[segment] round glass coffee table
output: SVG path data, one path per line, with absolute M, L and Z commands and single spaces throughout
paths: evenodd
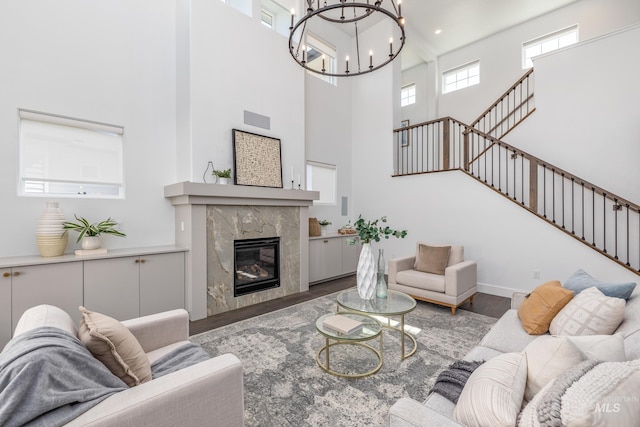
M 325 345 L 317 353 L 316 359 L 320 368 L 329 373 L 336 376 L 346 378 L 360 378 L 372 375 L 379 371 L 383 363 L 382 350 L 382 328 L 379 322 L 375 319 L 369 316 L 353 313 L 342 313 L 340 314 L 363 323 L 362 327 L 350 334 L 342 334 L 324 326 L 324 320 L 328 317 L 337 315 L 335 313 L 329 313 L 320 317 L 316 322 L 316 328 L 320 334 L 325 337 Z M 330 351 L 333 346 L 350 345 L 359 346 L 372 352 L 377 358 L 377 365 L 372 369 L 363 373 L 341 373 L 331 368 L 330 361 Z M 371 346 L 364 343 L 364 341 L 368 341 L 379 337 L 379 351 Z M 323 358 L 320 354 L 325 353 Z
M 360 297 L 356 288 L 352 288 L 342 292 L 337 296 L 338 310 L 339 313 L 341 309 L 345 312 L 354 312 L 372 316 L 379 316 L 383 317 L 385 321 L 381 322 L 383 327 L 393 330 L 401 332 L 401 356 L 402 360 L 406 359 L 414 354 L 417 348 L 417 343 L 415 338 L 405 330 L 405 315 L 415 309 L 416 305 L 415 299 L 408 295 L 398 291 L 388 290 L 386 299 L 374 298 L 370 300 L 365 300 Z M 408 353 L 406 353 L 405 346 L 405 336 L 413 342 L 413 349 Z M 398 316 L 400 319 L 399 326 L 392 325 L 391 317 Z

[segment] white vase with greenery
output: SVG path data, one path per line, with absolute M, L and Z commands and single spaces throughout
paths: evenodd
M 404 238 L 407 234 L 407 230 L 395 230 L 386 225 L 378 225 L 379 222 L 384 223 L 388 222 L 386 216 L 380 218 L 372 221 L 367 221 L 360 215 L 354 226 L 355 230 L 362 245 L 360 256 L 358 263 L 356 276 L 358 293 L 362 299 L 371 299 L 376 295 L 377 277 L 376 265 L 371 246 L 372 241 L 379 242 L 381 238 L 389 239 L 391 236 L 399 238 Z M 357 239 L 349 239 L 347 243 L 352 244 L 357 243 Z

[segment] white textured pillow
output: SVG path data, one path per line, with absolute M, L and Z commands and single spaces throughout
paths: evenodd
M 500 426 L 515 425 L 522 403 L 527 377 L 527 366 L 525 353 L 505 353 L 489 360 L 476 369 L 469 378 L 464 387 L 454 411 L 454 418 L 457 422 L 469 427 Z
M 624 337 L 620 332 L 613 335 L 597 335 L 575 336 L 565 336 L 571 342 L 590 360 L 597 360 L 609 362 L 627 361 L 625 354 Z
M 551 322 L 549 330 L 552 335 L 611 335 L 618 327 L 624 318 L 624 310 L 627 302 L 623 299 L 606 296 L 594 286 L 577 294 L 554 318 Z
M 587 359 L 587 357 L 570 341 L 565 337 L 556 337 L 548 335 L 544 335 L 539 337 L 526 346 L 525 351 L 527 358 L 527 375 L 526 386 L 524 396 L 525 401 L 530 401 L 544 386 L 570 368 Z

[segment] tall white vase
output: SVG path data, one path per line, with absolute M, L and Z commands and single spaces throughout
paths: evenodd
M 357 267 L 357 289 L 361 298 L 367 300 L 371 299 L 375 296 L 377 280 L 375 260 L 372 252 L 370 243 L 363 243 Z
M 65 249 L 67 245 L 68 237 L 68 232 L 62 228 L 62 223 L 66 220 L 57 202 L 46 202 L 46 207 L 38 222 L 36 230 L 36 240 L 41 256 L 46 257 L 63 255 Z

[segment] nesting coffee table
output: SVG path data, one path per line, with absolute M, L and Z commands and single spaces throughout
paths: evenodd
M 403 360 L 413 355 L 416 351 L 417 347 L 417 343 L 415 338 L 405 330 L 405 315 L 415 309 L 416 305 L 415 299 L 408 295 L 398 291 L 388 290 L 386 299 L 375 298 L 368 300 L 364 300 L 360 297 L 356 288 L 352 288 L 342 292 L 337 296 L 338 312 L 350 312 L 362 314 L 368 316 L 379 316 L 385 318 L 381 322 L 382 326 L 389 329 L 401 332 L 401 359 Z M 412 341 L 414 347 L 407 353 L 405 347 L 405 337 Z M 399 317 L 399 326 L 397 327 L 392 325 L 392 317 Z
M 316 328 L 320 334 L 325 337 L 325 346 L 320 349 L 317 353 L 316 361 L 323 370 L 333 375 L 345 378 L 362 378 L 374 374 L 379 371 L 383 363 L 382 350 L 382 326 L 377 320 L 369 316 L 353 313 L 344 313 L 344 315 L 352 319 L 362 322 L 362 327 L 357 331 L 350 334 L 342 334 L 324 326 L 324 322 L 327 317 L 334 316 L 336 313 L 331 313 L 321 316 L 316 322 Z M 353 345 L 362 347 L 373 353 L 377 358 L 377 365 L 372 369 L 363 373 L 347 373 L 339 372 L 331 368 L 330 352 L 332 347 L 343 345 Z M 379 336 L 379 350 L 363 342 L 375 339 Z M 321 356 L 324 351 L 324 358 Z

